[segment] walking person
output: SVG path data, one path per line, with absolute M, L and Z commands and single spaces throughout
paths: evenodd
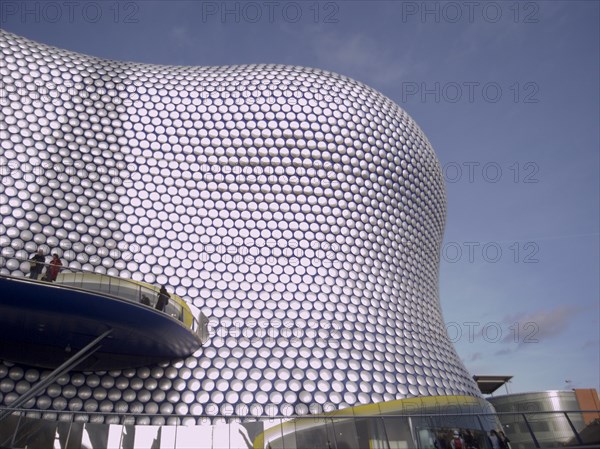
M 37 280 L 43 269 L 45 264 L 45 258 L 42 249 L 39 249 L 37 253 L 30 259 L 30 276 L 28 276 L 32 279 Z
M 160 290 L 159 293 L 158 298 L 155 309 L 165 312 L 164 311 L 170 297 L 165 285 L 163 285 Z

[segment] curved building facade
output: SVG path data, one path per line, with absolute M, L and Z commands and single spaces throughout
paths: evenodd
M 511 394 L 487 398 L 489 402 L 496 410 L 503 429 L 511 441 L 511 446 L 520 449 L 527 449 L 535 446 L 531 440 L 531 432 L 535 434 L 538 445 L 545 446 L 565 446 L 581 444 L 600 444 L 600 413 L 598 409 L 598 393 L 593 389 L 575 389 L 573 390 L 556 390 Z
M 442 170 L 427 138 L 406 112 L 380 93 L 350 78 L 315 69 L 278 65 L 207 67 L 171 67 L 104 60 L 54 48 L 4 32 L 0 34 L 0 60 L 2 125 L 0 129 L 0 185 L 2 274 L 26 275 L 31 254 L 41 248 L 45 253 L 56 252 L 71 267 L 167 286 L 170 291 L 189 299 L 210 318 L 211 339 L 191 357 L 153 366 L 63 376 L 30 406 L 41 409 L 174 414 L 306 414 L 417 396 L 454 395 L 480 396 L 447 336 L 438 299 L 438 270 L 446 207 Z M 39 379 L 43 371 L 5 361 L 0 364 L 0 404 L 7 405 Z M 165 418 L 139 418 L 139 424 L 160 424 Z

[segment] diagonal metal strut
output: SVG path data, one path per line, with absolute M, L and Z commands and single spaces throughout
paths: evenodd
M 99 343 L 111 334 L 113 330 L 109 329 L 102 334 L 76 353 L 54 370 L 46 377 L 36 384 L 12 403 L 7 409 L 0 411 L 0 421 L 12 414 L 14 410 L 20 408 L 31 399 L 41 393 L 60 376 L 66 373 L 83 361 L 95 353 L 101 346 Z

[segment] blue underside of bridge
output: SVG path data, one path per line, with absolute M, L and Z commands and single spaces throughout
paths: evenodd
M 143 305 L 98 294 L 48 283 L 37 282 L 21 278 L 0 277 L 0 359 L 41 367 L 53 368 L 58 366 L 105 331 L 112 328 L 112 333 L 102 341 L 98 351 L 74 369 L 79 370 L 107 370 L 141 366 L 188 356 L 200 347 L 200 339 L 178 321 L 163 313 Z

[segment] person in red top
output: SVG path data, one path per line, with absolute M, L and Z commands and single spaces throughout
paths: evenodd
M 62 262 L 61 261 L 57 254 L 53 254 L 53 259 L 51 260 L 49 268 L 47 269 L 46 280 L 50 282 L 54 282 L 56 279 L 59 273 L 62 266 Z

